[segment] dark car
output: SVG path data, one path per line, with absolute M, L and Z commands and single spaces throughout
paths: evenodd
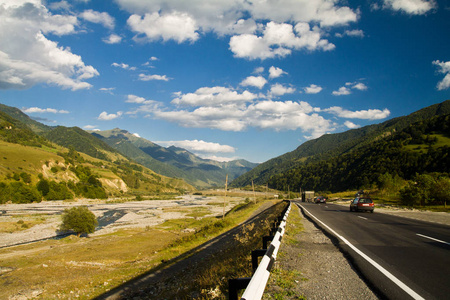
M 326 198 L 322 196 L 318 196 L 317 198 L 316 196 L 315 203 L 326 203 Z
M 374 208 L 375 206 L 371 198 L 363 197 L 358 197 L 351 201 L 350 206 L 350 211 L 369 211 L 372 213 L 374 212 Z

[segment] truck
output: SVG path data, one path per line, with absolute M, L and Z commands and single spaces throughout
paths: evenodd
M 302 202 L 314 202 L 314 191 L 303 191 L 302 194 Z

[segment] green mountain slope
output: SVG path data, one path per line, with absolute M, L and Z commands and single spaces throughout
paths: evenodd
M 397 176 L 404 179 L 410 180 L 417 174 L 438 172 L 439 173 L 448 173 L 450 169 L 450 114 L 437 116 L 414 123 L 401 130 L 396 132 L 391 135 L 360 147 L 355 151 L 323 160 L 308 163 L 271 177 L 268 183 L 270 187 L 283 190 L 289 186 L 292 190 L 304 189 L 335 192 L 356 189 L 369 188 L 373 185 L 379 185 L 388 176 L 392 178 Z
M 29 129 L 38 134 L 50 131 L 51 127 L 43 124 L 32 119 L 27 115 L 23 113 L 20 109 L 13 107 L 8 106 L 0 103 L 0 110 L 16 120 L 27 126 Z
M 129 157 L 154 171 L 167 176 L 174 176 L 185 179 L 189 183 L 200 188 L 205 188 L 213 186 L 224 186 L 227 173 L 230 180 L 250 170 L 257 165 L 243 160 L 239 160 L 228 162 L 220 162 L 207 159 L 203 159 L 184 149 L 172 146 L 167 148 L 162 147 L 148 140 L 135 136 L 127 131 L 116 128 L 111 130 L 92 132 L 94 136 L 101 138 L 112 147 Z
M 252 180 L 257 184 L 266 184 L 272 176 L 285 172 L 291 169 L 298 168 L 307 163 L 324 160 L 358 150 L 359 148 L 390 135 L 405 128 L 415 122 L 450 113 L 450 99 L 444 102 L 424 108 L 407 116 L 392 119 L 382 123 L 366 126 L 362 128 L 350 130 L 342 133 L 332 134 L 328 134 L 316 139 L 305 142 L 293 151 L 272 159 L 256 167 L 249 172 L 239 177 L 232 182 L 230 186 L 240 187 L 250 185 Z

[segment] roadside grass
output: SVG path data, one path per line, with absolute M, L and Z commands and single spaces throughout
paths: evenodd
M 251 203 L 228 214 L 225 219 L 219 218 L 205 218 L 201 219 L 189 218 L 178 220 L 170 220 L 166 222 L 167 229 L 160 226 L 121 230 L 109 234 L 87 238 L 79 238 L 71 236 L 58 240 L 48 240 L 26 245 L 0 249 L 0 267 L 10 270 L 0 276 L 0 299 L 7 299 L 20 294 L 30 298 L 34 295 L 39 295 L 44 299 L 91 299 L 156 267 L 164 267 L 169 260 L 194 248 L 235 226 L 249 217 L 262 203 L 255 204 Z M 211 286 L 211 275 L 201 274 L 206 287 Z M 241 267 L 235 264 L 235 256 L 226 262 L 226 266 L 232 265 L 239 271 Z M 214 273 L 213 268 L 226 268 L 219 263 L 213 263 L 209 272 Z M 182 229 L 191 228 L 196 231 L 190 234 Z M 196 279 L 191 282 L 200 282 Z
M 286 248 L 299 243 L 298 239 L 296 238 L 304 229 L 299 209 L 293 206 L 288 216 L 286 230 L 281 243 L 280 249 L 277 256 L 277 260 L 269 278 L 269 280 L 264 294 L 262 299 L 267 300 L 302 299 L 307 299 L 302 295 L 298 295 L 295 290 L 296 282 L 307 280 L 307 279 L 303 277 L 300 271 L 296 270 L 290 270 L 283 267 L 283 260 L 288 259 L 286 251 Z

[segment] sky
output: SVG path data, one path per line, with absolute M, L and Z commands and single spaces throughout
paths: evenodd
M 450 99 L 450 1 L 428 0 L 188 0 L 74 0 L 70 1 L 20 0 L 0 0 L 0 103 L 16 107 L 36 120 L 50 126 L 77 126 L 86 130 L 105 130 L 120 128 L 165 147 L 173 145 L 184 148 L 202 157 L 220 160 L 245 159 L 252 162 L 260 163 L 295 149 L 304 142 L 321 136 L 383 122 Z

